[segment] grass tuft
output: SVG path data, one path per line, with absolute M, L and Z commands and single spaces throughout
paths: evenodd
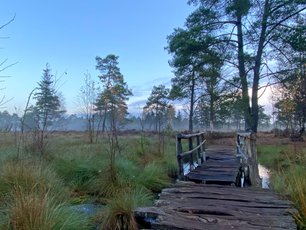
M 138 229 L 136 221 L 134 217 L 134 209 L 141 206 L 146 205 L 150 203 L 152 198 L 150 194 L 149 194 L 144 190 L 140 189 L 136 189 L 128 191 L 119 193 L 111 199 L 108 202 L 107 206 L 101 214 L 100 219 L 101 217 L 102 223 L 99 229 L 114 230 L 119 230 L 126 229 L 131 230 Z
M 62 182 L 51 168 L 36 160 L 24 159 L 26 160 L 10 160 L 10 159 L 4 162 L 0 170 L 0 193 L 4 196 L 14 190 L 15 186 L 22 188 L 23 192 L 41 194 L 50 193 L 56 196 L 59 201 L 62 201 L 66 199 L 68 195 L 68 192 L 65 188 Z
M 80 214 L 74 212 L 68 209 L 65 204 L 69 194 L 61 180 L 57 176 L 53 169 L 38 160 L 30 159 L 16 160 L 8 159 L 2 163 L 0 173 L 0 188 L 1 196 L 0 205 L 1 215 L 0 225 L 1 229 L 25 230 L 42 229 L 50 230 L 61 229 L 89 229 L 89 223 L 88 218 L 81 217 Z
M 137 179 L 137 183 L 152 191 L 153 192 L 160 192 L 162 188 L 163 188 L 169 183 L 169 179 L 162 166 L 154 162 L 147 165 L 146 165 L 141 174 L 138 175 Z

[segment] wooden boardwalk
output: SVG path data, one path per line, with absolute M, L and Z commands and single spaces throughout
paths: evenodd
M 198 166 L 193 170 L 186 175 L 187 180 L 192 181 L 199 183 L 216 184 L 223 184 L 232 185 L 236 183 L 237 176 L 239 172 L 240 165 L 240 159 L 236 157 L 233 146 L 210 146 L 206 151 L 206 161 L 202 164 Z
M 168 188 L 162 190 L 159 198 L 152 207 L 148 207 L 138 208 L 135 212 L 136 219 L 140 226 L 145 229 L 188 229 L 192 230 L 209 229 L 216 230 L 225 229 L 296 229 L 296 225 L 292 216 L 296 211 L 292 206 L 290 202 L 282 199 L 270 190 L 250 187 L 246 188 L 235 187 L 240 165 L 240 159 L 236 157 L 233 146 L 211 146 L 206 151 L 206 160 L 186 175 L 183 176 L 189 182 L 179 181 Z
M 262 230 L 267 229 L 297 229 L 296 225 L 291 215 L 295 210 L 291 208 L 291 204 L 287 201 L 281 199 L 271 191 L 267 190 L 251 188 L 240 188 L 232 186 L 216 185 L 197 184 L 190 182 L 179 182 L 169 188 L 163 190 L 159 199 L 153 207 L 138 208 L 135 213 L 139 223 L 146 229 L 174 229 L 199 230 L 206 229 L 211 230 L 234 229 L 239 229 L 243 230 L 254 229 Z

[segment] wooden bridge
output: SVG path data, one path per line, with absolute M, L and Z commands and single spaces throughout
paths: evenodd
M 179 181 L 162 191 L 154 206 L 138 208 L 135 212 L 136 219 L 141 227 L 145 229 L 217 229 L 297 229 L 296 225 L 292 216 L 296 211 L 291 205 L 289 201 L 282 199 L 272 191 L 258 187 L 260 183 L 258 172 L 256 153 L 256 139 L 251 133 L 237 134 L 236 149 L 231 146 L 209 146 L 205 148 L 206 141 L 203 133 L 185 135 L 181 134 L 177 135 L 177 157 L 179 168 Z M 188 151 L 182 151 L 187 145 Z M 192 147 L 196 142 L 196 148 Z

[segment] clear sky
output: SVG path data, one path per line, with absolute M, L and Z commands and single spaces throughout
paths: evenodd
M 0 95 L 5 95 L 7 99 L 14 98 L 0 110 L 6 109 L 13 113 L 15 107 L 21 112 L 24 108 L 28 95 L 40 80 L 44 67 L 48 62 L 53 72 L 58 77 L 62 76 L 60 91 L 62 91 L 65 99 L 65 105 L 68 113 L 77 113 L 76 98 L 83 82 L 84 74 L 87 70 L 98 81 L 97 75 L 99 74 L 95 69 L 95 56 L 104 57 L 109 54 L 119 55 L 119 67 L 134 95 L 129 102 L 131 110 L 143 106 L 143 102 L 149 95 L 153 86 L 159 84 L 169 84 L 173 75 L 168 64 L 170 57 L 164 48 L 167 44 L 166 36 L 173 32 L 174 28 L 183 26 L 185 19 L 194 8 L 188 5 L 186 0 L 120 0 L 42 0 L 2 0 L 0 11 L 0 25 L 4 24 L 16 15 L 15 19 L 11 24 L 0 30 L 0 61 L 8 59 L 7 64 L 17 63 L 17 64 L 1 72 L 2 76 L 12 76 L 0 84 L 2 89 Z

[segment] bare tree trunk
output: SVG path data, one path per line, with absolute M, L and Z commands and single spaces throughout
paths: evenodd
M 39 151 L 41 156 L 43 156 L 45 154 L 45 150 L 46 144 L 45 136 L 48 131 L 48 117 L 49 115 L 47 111 L 43 114 L 43 119 L 42 126 L 39 131 L 38 140 L 38 142 L 34 144 L 38 144 Z M 39 128 L 39 123 L 38 126 Z
M 28 111 L 29 107 L 29 103 L 32 96 L 35 91 L 36 89 L 37 91 L 37 87 L 35 87 L 30 93 L 27 100 L 26 106 L 24 110 L 24 113 L 21 119 L 21 139 L 19 145 L 18 143 L 17 151 L 18 153 L 17 158 L 19 158 L 20 150 L 25 147 L 25 139 L 26 139 L 24 134 L 25 122 L 26 115 Z
M 102 126 L 102 132 L 105 132 L 106 120 L 107 109 L 105 109 L 104 112 L 104 116 Z
M 212 89 L 211 88 L 210 97 L 211 97 L 210 100 L 210 115 L 209 113 L 210 119 L 209 119 L 210 121 L 210 131 L 212 132 L 214 129 L 214 102 Z
M 96 132 L 96 138 L 95 142 L 97 143 L 99 134 L 100 134 L 101 123 L 103 118 L 102 119 L 102 114 L 100 110 L 99 113 L 99 119 Z
M 242 109 L 244 114 L 245 122 L 245 129 L 246 131 L 250 130 L 252 125 L 251 118 L 251 110 L 249 102 L 248 87 L 247 76 L 245 68 L 244 44 L 243 40 L 242 21 L 242 16 L 238 14 L 237 19 L 237 27 L 238 47 L 238 62 L 239 76 L 241 81 L 242 89 L 242 104 L 243 108 Z
M 269 11 L 269 0 L 265 0 L 264 11 L 262 20 L 261 25 L 261 31 L 258 48 L 255 60 L 254 73 L 252 91 L 252 123 L 251 130 L 255 133 L 257 133 L 258 119 L 258 108 L 259 110 L 258 103 L 258 90 L 260 77 L 260 73 L 261 61 L 264 47 L 264 43 L 266 38 L 267 23 Z
M 88 128 L 86 129 L 88 129 L 88 133 L 89 143 L 92 144 L 93 142 L 93 133 L 94 131 L 92 127 L 92 122 L 91 118 L 88 118 L 87 120 L 88 124 Z
M 192 132 L 193 132 L 193 123 L 194 107 L 194 102 L 195 86 L 195 74 L 193 70 L 192 75 L 191 88 L 190 104 L 189 121 L 189 131 Z

